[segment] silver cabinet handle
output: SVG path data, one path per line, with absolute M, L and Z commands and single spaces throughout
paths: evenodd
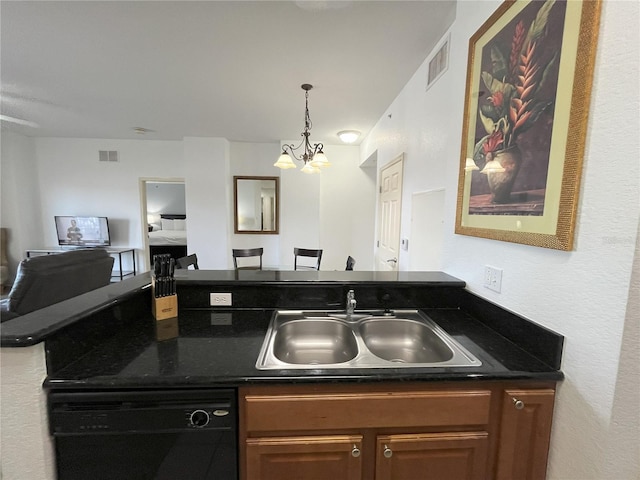
M 513 398 L 512 400 L 516 409 L 518 410 L 522 410 L 524 407 L 525 406 L 523 401 Z
M 387 262 L 390 262 L 397 263 L 397 258 L 391 258 L 393 259 L 388 259 Z
M 353 457 L 359 457 L 361 453 L 360 449 L 354 443 L 351 453 Z
M 391 458 L 393 454 L 392 450 L 386 445 L 384 445 L 384 449 L 383 454 L 385 457 L 386 458 Z

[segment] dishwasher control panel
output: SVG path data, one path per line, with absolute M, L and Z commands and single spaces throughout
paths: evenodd
M 50 394 L 49 402 L 51 434 L 56 435 L 126 432 L 176 431 L 188 429 L 230 429 L 235 428 L 236 407 L 235 390 L 219 390 L 201 392 L 182 391 L 182 395 L 176 396 L 176 392 L 141 392 L 137 395 L 132 392 L 107 392 L 102 395 L 92 392 Z

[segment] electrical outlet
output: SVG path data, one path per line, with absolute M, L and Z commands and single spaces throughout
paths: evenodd
M 491 284 L 491 278 L 492 268 L 488 266 L 485 266 L 484 272 L 484 276 L 483 285 L 487 287 Z
M 484 286 L 500 294 L 501 290 L 502 274 L 502 269 L 490 266 L 485 266 L 484 279 Z
M 210 324 L 213 326 L 228 325 L 232 325 L 232 313 L 223 313 L 217 312 L 210 314 Z
M 232 293 L 210 293 L 210 306 L 232 306 Z

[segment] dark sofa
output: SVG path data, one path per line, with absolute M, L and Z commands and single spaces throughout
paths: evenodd
M 0 320 L 3 322 L 62 301 L 104 286 L 109 284 L 112 273 L 114 259 L 104 249 L 81 249 L 62 253 L 35 257 L 23 260 L 18 267 L 16 278 L 7 298 L 0 302 Z

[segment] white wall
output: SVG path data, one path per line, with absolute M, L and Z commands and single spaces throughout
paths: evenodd
M 15 275 L 18 263 L 24 258 L 24 253 L 26 249 L 34 247 L 33 243 L 36 238 L 39 242 L 43 238 L 42 217 L 40 206 L 41 202 L 38 185 L 36 156 L 34 143 L 28 138 L 8 132 L 2 132 L 0 163 L 2 201 L 0 202 L 1 208 L 2 227 L 7 227 L 7 252 L 11 277 Z M 51 228 L 55 228 L 51 217 Z
M 280 154 L 279 143 L 231 143 L 221 138 L 186 138 L 181 141 L 31 138 L 8 133 L 2 137 L 2 226 L 9 228 L 9 248 L 13 273 L 25 250 L 57 245 L 53 217 L 57 215 L 99 215 L 109 217 L 113 246 L 129 246 L 138 250 L 137 266 L 141 272 L 149 268 L 147 258 L 142 253 L 146 231 L 146 219 L 141 219 L 139 179 L 184 179 L 186 208 L 188 221 L 188 253 L 197 253 L 200 267 L 206 269 L 232 269 L 231 248 L 265 247 L 264 265 L 293 266 L 293 247 L 324 248 L 322 270 L 344 270 L 348 254 L 357 259 L 356 269 L 364 270 L 372 265 L 372 244 L 375 209 L 375 169 L 361 169 L 358 165 L 358 147 L 326 145 L 325 151 L 334 165 L 320 175 L 307 176 L 298 170 L 285 172 L 281 177 L 280 235 L 233 235 L 233 175 L 281 176 L 281 171 L 272 165 Z M 98 150 L 118 150 L 119 162 L 98 162 Z
M 232 189 L 230 179 L 230 144 L 225 138 L 200 138 L 190 137 L 183 140 L 184 154 L 187 216 L 188 226 L 187 241 L 189 254 L 197 253 L 199 267 L 203 269 L 226 269 L 229 261 L 229 241 L 232 230 L 232 220 L 230 204 L 232 205 Z
M 278 177 L 281 170 L 272 166 L 280 153 L 279 143 L 248 143 L 232 142 L 231 147 L 231 176 L 267 176 Z M 228 267 L 233 268 L 231 253 L 231 248 L 264 248 L 263 261 L 264 266 L 274 266 L 280 264 L 280 246 L 282 233 L 289 228 L 289 224 L 280 217 L 280 235 L 248 234 L 234 234 L 233 215 L 230 220 L 231 243 L 228 251 L 229 261 Z M 280 200 L 282 197 L 282 185 L 280 185 Z M 283 209 L 281 200 L 280 211 L 282 216 Z M 233 206 L 233 198 L 230 205 Z
M 0 442 L 2 446 L 0 469 L 0 477 L 9 480 L 35 479 L 46 480 L 55 479 L 55 465 L 53 440 L 48 430 L 47 400 L 45 391 L 41 386 L 47 375 L 44 342 L 33 346 L 22 348 L 0 348 L 0 364 L 2 368 L 0 379 L 0 387 L 3 393 L 0 408 Z
M 322 270 L 344 270 L 347 256 L 351 255 L 357 259 L 356 267 L 361 270 L 371 269 L 372 265 L 372 244 L 375 213 L 375 169 L 359 168 L 359 147 L 342 145 L 325 145 L 324 151 L 332 164 L 320 174 L 307 175 L 300 172 L 301 162 L 297 162 L 298 169 L 282 170 L 272 167 L 281 152 L 280 144 L 231 143 L 232 175 L 280 176 L 280 235 L 232 234 L 232 248 L 247 248 L 264 247 L 263 265 L 293 267 L 293 251 L 294 247 L 315 249 L 323 248 Z
M 180 214 L 184 215 L 186 211 L 185 187 L 184 183 L 169 183 L 147 182 L 146 189 L 146 194 L 147 212 L 150 214 L 156 214 L 160 213 L 169 214 Z
M 34 211 L 41 213 L 41 227 L 43 236 L 31 238 L 27 248 L 37 248 L 57 246 L 57 239 L 53 221 L 54 215 L 96 215 L 109 217 L 112 246 L 125 246 L 143 249 L 146 219 L 141 223 L 139 183 L 139 177 L 181 177 L 184 169 L 182 165 L 182 143 L 166 141 L 43 138 L 33 139 L 35 146 L 37 185 L 40 196 L 40 203 Z M 118 150 L 119 162 L 98 162 L 98 150 Z M 142 269 L 146 259 L 138 251 L 138 264 Z
M 352 256 L 356 261 L 354 268 L 361 271 L 373 270 L 373 247 L 376 201 L 377 196 L 376 185 L 376 168 L 358 168 L 359 160 L 359 148 L 352 146 L 335 146 L 327 145 L 324 150 L 333 165 L 323 171 L 321 175 L 319 238 L 319 245 L 323 247 L 322 270 L 345 270 L 347 256 Z
M 442 187 L 446 189 L 443 261 L 445 271 L 466 281 L 469 290 L 566 336 L 562 369 L 567 377 L 559 386 L 549 465 L 549 479 L 629 479 L 638 477 L 638 365 L 620 365 L 621 352 L 629 351 L 635 335 L 624 333 L 630 285 L 631 269 L 638 230 L 640 192 L 638 66 L 638 2 L 604 1 L 584 166 L 582 189 L 577 221 L 575 249 L 570 253 L 454 234 L 459 157 L 467 60 L 468 39 L 499 5 L 498 1 L 458 2 L 456 20 L 451 29 L 451 54 L 449 70 L 425 93 L 426 63 L 421 67 L 392 104 L 362 145 L 361 160 L 376 152 L 380 166 L 405 151 L 405 178 L 403 202 L 402 237 L 410 237 L 410 202 L 412 193 Z M 488 264 L 503 269 L 502 293 L 495 293 L 482 287 L 483 268 Z M 618 439 L 631 439 L 636 443 L 625 446 L 626 456 L 616 455 Z M 406 270 L 411 249 L 419 246 L 410 245 L 409 252 L 401 253 L 400 268 Z M 629 392 L 628 384 L 635 384 L 635 391 Z

